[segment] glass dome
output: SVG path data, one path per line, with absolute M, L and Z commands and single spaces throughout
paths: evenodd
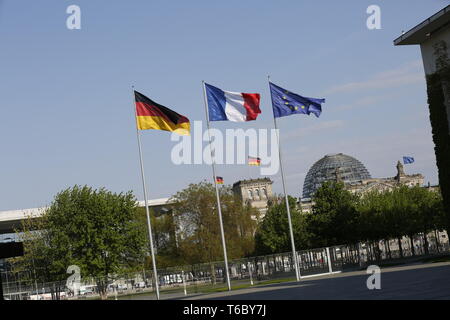
M 311 198 L 314 193 L 321 185 L 324 181 L 336 181 L 337 178 L 344 182 L 346 185 L 359 184 L 362 180 L 371 178 L 370 174 L 363 164 L 353 157 L 340 153 L 336 154 L 330 154 L 317 161 L 310 169 L 306 175 L 303 187 L 303 198 Z

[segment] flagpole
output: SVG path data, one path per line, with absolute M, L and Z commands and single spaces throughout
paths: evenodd
M 157 271 L 154 250 L 152 230 L 149 210 L 148 203 L 147 191 L 146 187 L 144 169 L 142 152 L 140 136 L 139 131 L 137 124 L 136 125 L 136 129 L 138 144 L 140 163 L 141 172 L 143 189 L 145 204 L 147 223 L 150 245 L 152 262 L 153 266 L 153 271 L 154 275 L 156 292 L 157 300 L 160 300 L 159 287 Z M 135 120 L 137 116 L 136 106 L 134 106 L 135 114 Z M 134 100 L 134 86 L 132 86 L 133 96 Z
M 205 107 L 205 111 L 207 124 L 208 133 L 212 164 L 212 169 L 217 201 L 218 213 L 220 225 L 221 236 L 224 256 L 225 267 L 228 290 L 231 291 L 231 287 L 229 274 L 227 254 L 224 232 L 220 201 L 219 192 L 217 184 L 215 169 L 215 157 L 211 146 L 211 142 L 210 127 L 208 109 L 206 95 L 205 81 L 202 81 L 203 89 L 203 94 Z
M 294 237 L 291 218 L 288 196 L 286 192 L 285 179 L 284 175 L 282 158 L 281 153 L 281 147 L 280 143 L 281 143 L 278 131 L 276 119 L 275 114 L 273 116 L 274 121 L 274 125 L 277 135 L 280 166 L 282 180 L 283 190 L 285 196 L 285 200 L 287 212 L 289 229 L 293 258 L 295 266 L 296 280 L 300 281 L 301 276 L 297 257 L 296 253 Z M 268 76 L 269 88 L 270 91 L 270 76 Z M 273 107 L 273 99 L 271 93 L 272 103 Z

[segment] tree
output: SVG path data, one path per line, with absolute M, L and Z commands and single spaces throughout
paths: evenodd
M 47 217 L 44 213 L 40 219 L 33 219 L 30 215 L 21 222 L 21 227 L 15 230 L 18 237 L 24 244 L 24 255 L 10 260 L 14 272 L 23 274 L 28 274 L 29 280 L 33 285 L 38 282 L 41 283 L 47 283 L 54 282 L 54 285 L 50 287 L 52 299 L 59 299 L 62 288 L 61 284 L 67 277 L 66 270 L 61 268 L 59 265 L 53 263 L 56 259 L 54 251 L 50 250 L 48 234 L 45 230 Z M 23 272 L 31 271 L 27 273 Z
M 178 249 L 185 262 L 189 264 L 200 263 L 210 263 L 212 267 L 212 261 L 223 261 L 223 253 L 216 199 L 215 186 L 204 181 L 196 184 L 191 184 L 185 189 L 175 194 L 172 198 L 174 202 L 174 218 L 177 222 L 177 237 Z M 224 185 L 220 190 L 221 207 L 228 258 L 239 258 L 249 255 L 254 250 L 254 241 L 253 237 L 256 227 L 256 219 L 260 213 L 255 209 L 244 205 L 234 195 L 230 187 Z
M 315 193 L 313 199 L 314 204 L 312 208 L 312 214 L 308 216 L 307 227 L 311 237 L 312 245 L 316 247 L 321 247 L 337 245 L 348 243 L 355 243 L 359 239 L 358 228 L 357 230 L 358 214 L 356 208 L 358 198 L 345 189 L 343 182 L 325 182 Z
M 180 255 L 178 248 L 176 228 L 176 223 L 172 209 L 156 215 L 152 208 L 149 208 L 150 213 L 152 230 L 154 240 L 156 264 L 157 264 L 158 268 L 163 268 L 181 265 L 185 262 Z M 138 220 L 141 225 L 147 226 L 146 212 L 145 207 L 140 207 L 138 210 Z M 145 268 L 152 268 L 152 263 L 151 256 L 148 256 L 145 263 Z M 147 243 L 149 242 L 148 236 L 148 232 L 146 229 L 145 236 Z
M 423 234 L 423 238 L 425 254 L 428 254 L 429 245 L 427 235 L 431 231 L 442 228 L 443 224 L 443 207 L 442 198 L 440 192 L 433 192 L 418 186 L 416 186 L 406 191 L 410 194 L 408 197 L 413 204 L 414 202 L 416 211 L 414 215 L 416 219 L 417 227 L 412 230 L 417 233 L 421 232 Z
M 450 230 L 450 166 L 448 165 L 450 160 L 450 137 L 449 133 L 450 129 L 448 121 L 448 108 L 445 103 L 449 100 L 450 74 L 450 60 L 448 54 L 448 46 L 446 41 L 442 40 L 433 45 L 434 51 L 434 55 L 436 59 L 436 72 L 427 75 L 427 88 L 428 100 L 433 139 L 435 146 L 436 162 L 438 169 L 439 183 L 443 199 L 443 203 L 445 210 L 443 216 L 445 224 L 447 230 Z
M 255 237 L 255 253 L 261 255 L 286 252 L 290 252 L 292 249 L 285 201 L 280 201 L 280 203 L 274 202 L 270 205 L 266 214 L 258 227 Z M 297 208 L 296 202 L 295 198 L 289 196 L 288 199 L 291 216 L 292 225 L 296 249 L 305 248 L 308 246 L 308 237 L 305 226 L 306 219 Z
M 413 241 L 416 234 L 423 233 L 423 237 L 425 253 L 428 253 L 428 240 L 426 236 L 428 232 L 438 229 L 442 230 L 445 224 L 442 199 L 439 192 L 432 192 L 425 188 L 417 186 L 412 187 L 400 186 L 392 190 L 382 192 L 376 191 L 370 192 L 362 196 L 358 204 L 358 209 L 360 216 L 359 228 L 361 232 L 361 240 L 370 241 L 377 241 L 382 239 L 386 242 L 389 238 L 397 238 L 401 256 L 403 256 L 403 250 L 401 242 L 401 238 L 406 235 L 410 240 L 413 255 L 415 254 L 415 250 Z
M 107 298 L 107 287 L 110 282 L 118 274 L 142 265 L 145 252 L 145 230 L 137 221 L 136 200 L 131 192 L 116 194 L 104 189 L 94 190 L 88 186 L 81 187 L 75 186 L 58 193 L 52 203 L 36 226 L 40 231 L 33 236 L 35 241 L 26 241 L 25 250 L 34 259 L 29 259 L 39 266 L 45 265 L 43 277 L 48 280 L 62 280 L 53 276 L 57 275 L 67 278 L 66 270 L 71 265 L 78 265 L 83 277 L 91 277 L 95 279 L 102 300 Z
M 386 213 L 386 199 L 385 194 L 376 190 L 368 193 L 361 197 L 358 202 L 357 209 L 359 214 L 358 221 L 359 239 L 368 243 L 373 247 L 375 243 L 377 250 L 373 250 L 377 254 L 377 258 L 380 259 L 379 253 L 380 253 L 379 245 L 379 240 L 383 239 L 386 246 L 386 240 L 390 238 L 390 232 L 392 231 L 388 222 Z M 387 251 L 390 249 L 386 247 Z

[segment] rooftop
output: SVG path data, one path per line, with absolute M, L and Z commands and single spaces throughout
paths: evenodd
M 273 183 L 271 179 L 267 177 L 263 178 L 253 179 L 246 180 L 242 180 L 238 181 L 233 184 L 233 188 L 235 186 L 247 184 L 257 183 L 261 182 L 266 183 Z
M 420 44 L 424 42 L 433 34 L 446 27 L 450 26 L 450 5 L 447 6 L 435 14 L 405 33 L 404 32 L 401 36 L 394 40 L 394 45 L 411 45 Z

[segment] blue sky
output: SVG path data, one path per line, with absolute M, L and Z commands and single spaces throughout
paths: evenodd
M 393 47 L 393 40 L 449 3 L 442 0 L 416 1 L 407 0 L 291 1 L 82 1 L 40 1 L 0 0 L 0 211 L 43 206 L 49 204 L 57 192 L 75 184 L 105 187 L 116 192 L 133 190 L 138 198 L 142 198 L 131 85 L 146 95 L 188 117 L 191 121 L 205 119 L 201 79 L 228 91 L 261 93 L 261 114 L 257 121 L 243 124 L 213 123 L 216 128 L 272 128 L 273 124 L 267 80 L 269 73 L 273 82 L 299 94 L 327 99 L 320 118 L 298 115 L 279 119 L 288 193 L 299 197 L 307 170 L 316 161 L 328 153 L 344 152 L 362 161 L 373 177 L 395 176 L 395 163 L 404 155 L 415 156 L 416 163 L 406 167 L 407 173 L 421 172 L 433 184 L 438 182 L 426 97 L 426 89 L 419 46 Z M 142 134 L 149 198 L 167 197 L 191 183 L 211 178 L 211 168 L 206 165 L 173 165 L 169 154 L 174 145 L 168 132 L 149 130 Z M 217 166 L 218 173 L 228 184 L 243 178 L 259 176 L 258 170 L 240 165 Z M 382 30 L 367 30 L 367 8 L 371 3 L 381 6 Z M 68 30 L 66 8 L 73 3 L 81 7 L 81 30 Z M 281 192 L 281 182 L 279 175 L 273 177 L 275 192 Z

